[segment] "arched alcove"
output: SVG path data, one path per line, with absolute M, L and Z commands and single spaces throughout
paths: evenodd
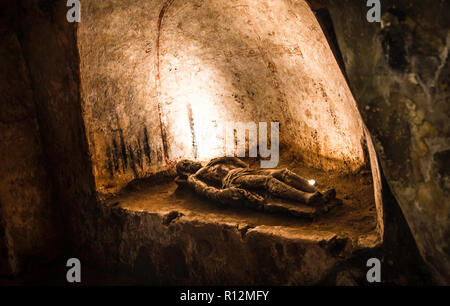
M 366 162 L 362 145 L 365 141 L 364 127 L 350 91 L 314 15 L 305 2 L 265 1 L 257 4 L 244 1 L 227 2 L 213 1 L 171 1 L 149 4 L 114 1 L 109 3 L 89 3 L 85 5 L 86 17 L 79 31 L 83 101 L 98 187 L 121 185 L 131 180 L 165 168 L 168 161 L 189 158 L 204 160 L 223 155 L 223 129 L 226 122 L 280 122 L 280 138 L 281 154 L 287 153 L 309 165 L 326 170 L 338 170 L 349 173 L 358 171 Z
M 129 211 L 147 211 L 167 216 L 168 224 L 177 217 L 200 219 L 222 224 L 245 222 L 252 229 L 283 225 L 280 236 L 285 238 L 292 230 L 300 236 L 307 232 L 309 242 L 324 239 L 328 242 L 353 240 L 352 248 L 372 247 L 381 242 L 383 228 L 379 170 L 371 139 L 358 111 L 355 101 L 324 34 L 313 12 L 305 1 L 278 0 L 252 1 L 243 0 L 225 1 L 136 1 L 109 0 L 105 1 L 86 1 L 83 5 L 83 20 L 78 29 L 78 39 L 83 112 L 98 193 L 108 194 L 107 205 L 119 206 Z M 177 199 L 172 179 L 138 189 L 139 193 L 123 191 L 125 186 L 171 170 L 176 161 L 187 158 L 205 162 L 212 158 L 225 155 L 225 126 L 230 122 L 279 122 L 280 167 L 287 167 L 326 186 L 334 186 L 345 204 L 312 224 L 263 216 L 252 212 L 215 210 L 206 203 L 196 204 L 196 199 Z M 129 253 L 129 261 L 136 260 L 135 253 Z

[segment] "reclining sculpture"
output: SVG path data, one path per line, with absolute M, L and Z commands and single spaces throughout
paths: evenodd
M 317 188 L 309 184 L 307 180 L 287 169 L 252 169 L 243 161 L 235 157 L 220 157 L 212 160 L 204 167 L 198 162 L 187 160 L 182 160 L 178 162 L 176 168 L 178 176 L 175 181 L 180 185 L 187 185 L 197 193 L 209 199 L 223 204 L 234 205 L 243 205 L 256 209 L 263 209 L 266 204 L 269 197 L 273 197 L 289 200 L 303 205 L 314 206 L 319 206 L 327 203 L 335 199 L 336 193 L 334 189 L 329 189 L 324 192 L 320 192 Z

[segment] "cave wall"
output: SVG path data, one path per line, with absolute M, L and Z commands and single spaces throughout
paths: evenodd
M 96 217 L 93 181 L 80 105 L 75 27 L 65 21 L 65 1 L 17 1 L 1 4 L 0 33 L 3 43 L 0 48 L 0 109 L 0 150 L 2 157 L 0 164 L 0 273 L 18 272 L 31 255 L 39 253 L 46 258 L 51 258 L 60 248 L 60 242 L 55 236 L 68 229 L 72 234 L 65 236 L 80 246 L 88 240 L 82 233 L 95 235 Z M 434 272 L 436 279 L 442 283 L 448 282 L 449 261 L 448 234 L 448 61 L 448 1 L 411 3 L 404 1 L 396 1 L 396 8 L 387 14 L 386 9 L 392 6 L 392 1 L 383 1 L 383 25 L 366 23 L 365 16 L 367 9 L 363 2 L 330 1 L 326 4 L 330 12 L 353 93 L 357 99 L 359 109 L 373 137 L 383 170 L 412 231 L 422 255 Z M 53 223 L 61 215 L 68 227 Z M 152 41 L 146 51 L 150 52 L 154 45 Z M 399 32 L 407 34 L 404 38 Z
M 0 21 L 0 34 L 2 43 L 0 47 L 0 91 L 1 95 L 0 110 L 0 154 L 1 158 L 0 169 L 0 274 L 16 274 L 25 269 L 28 261 L 39 258 L 44 259 L 49 256 L 49 250 L 60 238 L 54 221 L 55 217 L 52 204 L 51 181 L 44 165 L 45 161 L 44 147 L 42 142 L 36 103 L 29 69 L 21 42 L 17 21 L 19 8 L 14 4 L 2 6 Z
M 362 146 L 364 142 L 364 127 L 349 89 L 317 20 L 305 1 L 262 1 L 258 2 L 243 0 L 225 1 L 137 1 L 110 0 L 106 1 L 83 1 L 82 18 L 78 32 L 78 43 L 80 55 L 83 113 L 87 130 L 97 188 L 101 191 L 115 191 L 130 181 L 164 169 L 172 162 L 182 158 L 193 158 L 204 160 L 224 155 L 224 128 L 227 121 L 280 122 L 280 150 L 309 165 L 329 170 L 356 171 L 366 163 Z
M 2 44 L 1 51 L 0 87 L 1 91 L 0 115 L 1 133 L 0 151 L 2 158 L 0 165 L 0 202 L 1 206 L 0 255 L 8 254 L 10 268 L 5 273 L 19 273 L 28 261 L 36 268 L 66 251 L 74 245 L 78 246 L 85 241 L 79 227 L 87 227 L 83 222 L 88 214 L 86 206 L 95 207 L 95 190 L 81 110 L 79 86 L 79 60 L 76 45 L 76 25 L 67 22 L 66 17 L 67 8 L 64 1 L 41 0 L 37 1 L 24 0 L 8 3 L 2 2 L 0 7 Z M 76 256 L 71 249 L 68 254 Z
M 422 256 L 431 269 L 437 282 L 449 284 L 450 280 L 449 177 L 449 123 L 449 69 L 448 50 L 450 41 L 449 28 L 450 1 L 382 1 L 382 23 L 369 23 L 366 19 L 367 8 L 364 1 L 341 1 L 327 0 L 326 4 L 332 19 L 350 85 L 363 118 L 373 138 L 375 147 L 390 188 L 399 204 L 410 228 Z
M 22 4 L 26 14 L 21 17 L 22 40 L 29 67 L 40 124 L 41 133 L 46 155 L 46 167 L 54 185 L 53 196 L 57 211 L 63 223 L 59 229 L 64 232 L 66 246 L 72 244 L 76 246 L 85 241 L 85 237 L 80 236 L 80 227 L 86 226 L 83 222 L 95 205 L 96 197 L 93 177 L 81 106 L 79 66 L 79 58 L 76 43 L 76 36 L 77 24 L 68 22 L 66 16 L 68 9 L 65 1 L 42 0 L 37 2 L 24 0 Z M 41 43 L 44 37 L 46 44 Z

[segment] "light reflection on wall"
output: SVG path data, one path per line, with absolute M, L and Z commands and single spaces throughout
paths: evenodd
M 214 157 L 223 155 L 223 127 L 222 123 L 226 109 L 220 102 L 220 95 L 221 89 L 226 81 L 216 76 L 221 75 L 215 69 L 204 64 L 197 58 L 189 52 L 196 48 L 192 46 L 178 52 L 178 57 L 190 59 L 185 61 L 178 61 L 176 57 L 166 54 L 162 61 L 164 69 L 161 73 L 161 92 L 164 117 L 164 123 L 170 136 L 170 151 L 169 156 L 172 161 L 182 158 L 190 158 L 205 161 Z M 167 71 L 171 73 L 163 73 Z

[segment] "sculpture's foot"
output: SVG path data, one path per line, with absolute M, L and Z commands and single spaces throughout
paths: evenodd
M 327 190 L 323 193 L 323 198 L 325 203 L 327 203 L 332 200 L 336 198 L 336 192 L 334 188 L 331 188 Z
M 183 187 L 188 185 L 187 180 L 183 178 L 181 178 L 178 176 L 175 178 L 175 182 L 178 186 Z
M 312 205 L 316 205 L 325 203 L 324 200 L 323 195 L 321 192 L 317 191 L 308 196 L 307 203 L 305 204 Z
M 312 205 L 316 205 L 325 204 L 335 199 L 336 195 L 336 192 L 334 188 L 332 188 L 327 190 L 323 193 L 317 191 L 310 195 L 307 201 L 307 204 Z

